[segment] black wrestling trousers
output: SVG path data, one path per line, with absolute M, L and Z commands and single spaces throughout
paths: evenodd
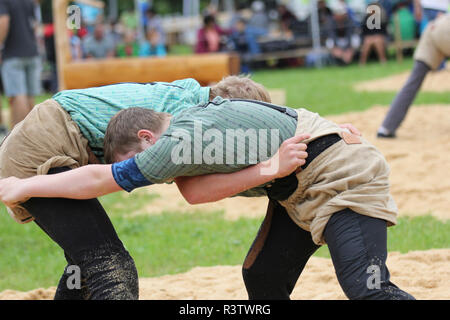
M 36 224 L 54 241 L 63 249 L 68 264 L 64 271 L 59 283 L 55 296 L 55 300 L 67 299 L 74 300 L 133 300 L 138 299 L 138 277 L 136 268 L 133 260 L 118 237 L 110 220 L 100 203 L 97 199 L 79 200 L 56 198 L 33 198 L 22 204 L 35 219 Z M 54 174 L 69 170 L 69 168 L 54 168 L 48 174 Z M 77 269 L 80 274 L 79 287 L 74 277 Z
M 348 298 L 354 300 L 366 299 L 377 300 L 409 300 L 414 298 L 394 285 L 390 280 L 390 275 L 385 263 L 387 256 L 387 228 L 386 221 L 358 214 L 350 209 L 345 209 L 332 215 L 325 229 L 324 234 L 334 266 L 336 275 L 341 287 Z M 311 233 L 304 230 L 294 223 L 285 210 L 277 201 L 270 200 L 268 211 L 255 240 L 245 260 L 242 272 L 248 295 L 250 300 L 280 300 L 289 299 L 297 281 L 311 255 L 320 247 L 312 241 Z

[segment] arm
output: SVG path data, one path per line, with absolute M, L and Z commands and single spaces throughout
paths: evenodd
M 255 187 L 262 185 L 272 180 L 286 176 L 304 164 L 307 156 L 306 149 L 307 145 L 299 142 L 310 137 L 306 133 L 305 135 L 295 136 L 283 142 L 278 151 L 273 157 L 268 160 L 232 173 L 220 173 L 189 177 L 176 177 L 175 181 L 183 197 L 191 204 L 197 204 L 218 201 Z
M 231 173 L 220 173 L 197 176 L 185 177 L 176 177 L 175 181 L 181 193 L 188 203 L 192 204 L 196 204 L 219 201 L 225 198 L 230 197 L 247 190 L 264 184 L 278 178 L 286 176 L 292 173 L 295 169 L 304 164 L 307 156 L 306 149 L 306 145 L 299 143 L 303 140 L 308 138 L 308 135 L 302 135 L 284 141 L 276 155 L 270 159 L 239 171 Z M 361 136 L 359 130 L 349 123 L 339 125 L 341 128 L 348 129 L 351 133 Z M 267 168 L 278 168 L 278 170 L 267 170 Z
M 116 183 L 112 174 L 111 165 L 89 165 L 80 168 L 65 172 L 60 174 L 35 176 L 27 179 L 20 179 L 13 177 L 0 180 L 0 200 L 8 206 L 13 207 L 22 202 L 32 197 L 72 198 L 75 199 L 90 199 L 122 190 L 120 186 Z
M 9 15 L 3 14 L 5 15 L 0 15 L 0 47 L 3 45 L 7 37 L 9 30 L 10 23 L 10 19 Z

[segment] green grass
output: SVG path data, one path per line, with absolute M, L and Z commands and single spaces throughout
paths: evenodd
M 329 67 L 321 69 L 282 69 L 255 71 L 252 76 L 254 80 L 263 84 L 269 88 L 278 88 L 286 90 L 287 100 L 286 104 L 291 107 L 304 107 L 324 115 L 344 113 L 349 111 L 364 110 L 375 105 L 390 105 L 396 93 L 392 92 L 355 92 L 352 87 L 358 82 L 381 78 L 411 70 L 413 62 L 409 59 L 399 63 L 391 60 L 385 65 L 374 63 L 365 66 L 353 65 L 345 67 Z M 414 104 L 450 103 L 449 93 L 431 93 L 419 92 Z
M 102 202 L 109 213 L 118 234 L 134 258 L 141 277 L 147 277 L 184 272 L 196 266 L 233 265 L 241 265 L 263 219 L 240 219 L 236 221 L 224 220 L 221 212 L 210 214 L 201 213 L 189 214 L 165 213 L 161 215 L 129 217 L 125 213 L 131 213 L 137 208 L 141 208 L 151 202 L 152 197 L 137 192 L 129 197 L 122 194 L 115 194 L 103 198 Z M 39 287 L 47 287 L 56 285 L 65 263 L 62 250 L 52 241 L 33 223 L 22 225 L 17 224 L 6 215 L 3 205 L 0 209 L 0 291 L 7 289 L 28 290 Z M 400 218 L 397 226 L 388 229 L 388 251 L 398 251 L 403 253 L 413 250 L 425 250 L 433 248 L 447 248 L 450 244 L 450 222 L 442 223 L 429 215 L 416 218 Z M 315 256 L 330 257 L 326 246 L 319 249 Z M 122 203 L 127 197 L 127 210 L 117 208 L 118 203 Z

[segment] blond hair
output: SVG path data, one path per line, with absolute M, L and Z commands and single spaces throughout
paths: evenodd
M 266 88 L 262 85 L 250 79 L 248 76 L 241 75 L 239 76 L 227 76 L 221 81 L 215 85 L 211 86 L 210 91 L 210 98 L 211 100 L 218 96 L 228 99 L 234 98 L 239 99 L 246 99 L 262 101 L 266 102 L 271 103 L 270 95 Z

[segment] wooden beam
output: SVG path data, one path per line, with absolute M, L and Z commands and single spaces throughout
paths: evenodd
M 55 47 L 57 62 L 58 80 L 58 84 L 59 90 L 65 90 L 65 85 L 63 73 L 65 65 L 71 62 L 72 58 L 71 56 L 69 40 L 68 31 L 66 23 L 67 19 L 67 7 L 69 0 L 53 0 L 52 4 L 54 27 L 54 35 Z
M 75 61 L 65 65 L 63 72 L 63 80 L 66 89 L 74 89 L 92 87 L 106 85 L 123 82 L 136 82 L 143 83 L 155 81 L 162 81 L 169 82 L 180 79 L 187 78 L 194 78 L 203 85 L 207 85 L 211 83 L 220 81 L 224 77 L 231 74 L 239 74 L 239 58 L 233 55 L 225 54 L 204 54 L 200 55 L 178 56 L 143 58 L 115 58 L 96 60 Z

